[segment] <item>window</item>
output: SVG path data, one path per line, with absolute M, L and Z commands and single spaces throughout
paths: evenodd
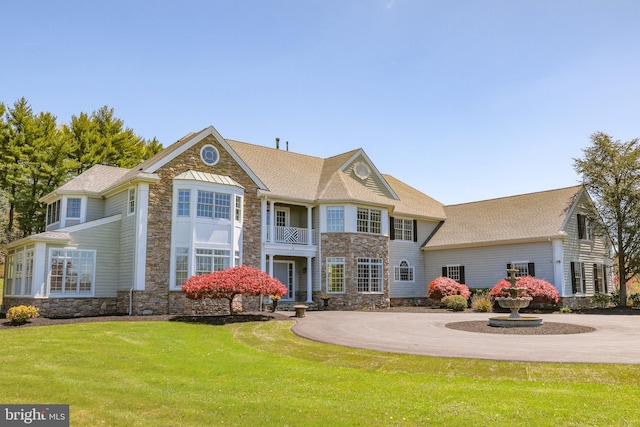
M 357 291 L 363 293 L 382 292 L 383 278 L 383 264 L 382 259 L 376 258 L 357 258 Z
M 203 218 L 230 219 L 231 195 L 224 193 L 215 193 L 207 191 L 203 191 L 199 190 L 198 193 L 197 216 Z
M 230 194 L 222 193 L 215 193 L 215 207 L 214 214 L 215 218 L 220 219 L 230 219 L 231 199 Z
M 135 187 L 128 190 L 128 207 L 127 211 L 129 215 L 135 213 L 136 205 L 136 196 Z
M 177 203 L 178 208 L 177 215 L 180 217 L 186 217 L 190 216 L 190 194 L 191 194 L 190 190 L 180 189 L 178 192 L 178 205 Z
M 235 251 L 234 254 L 234 266 L 241 266 L 241 262 L 240 251 Z
M 14 271 L 15 255 L 10 253 L 7 257 L 5 268 L 5 281 L 4 285 L 5 289 L 5 295 L 14 295 L 13 286 Z
M 527 261 L 515 261 L 515 262 L 507 264 L 507 269 L 516 269 L 519 271 L 515 273 L 514 277 L 518 278 L 528 276 L 535 276 L 535 264 Z
M 601 293 L 603 292 L 601 268 L 598 264 L 593 264 L 593 277 L 594 293 Z
M 79 219 L 80 217 L 81 203 L 81 199 L 79 198 L 68 198 L 67 201 L 67 208 L 66 217 L 69 218 L 75 218 Z
M 343 293 L 345 290 L 345 257 L 327 257 L 327 293 Z
M 201 158 L 204 163 L 210 166 L 214 166 L 218 162 L 219 158 L 219 154 L 217 149 L 211 145 L 205 145 L 200 152 Z
M 60 200 L 57 200 L 47 206 L 47 225 L 58 223 L 60 219 Z
M 239 222 L 242 221 L 242 197 L 236 194 L 235 199 L 235 220 Z
M 213 218 L 213 207 L 214 193 L 206 191 L 198 191 L 198 195 L 197 214 L 198 217 L 204 217 Z
M 406 260 L 402 260 L 399 265 L 394 267 L 394 281 L 399 282 L 403 281 L 406 282 L 414 282 L 414 267 L 410 266 Z
M 442 267 L 442 276 L 450 278 L 456 281 L 461 284 L 465 284 L 465 271 L 464 266 L 460 265 L 449 265 Z
M 393 222 L 393 234 L 392 239 L 398 240 L 411 241 L 415 241 L 418 239 L 414 239 L 414 221 L 409 219 L 395 218 Z
M 584 293 L 585 285 L 585 267 L 584 263 L 580 262 L 571 262 L 572 292 L 575 294 Z
M 592 228 L 590 222 L 586 216 L 581 214 L 577 214 L 578 230 L 578 238 L 582 240 L 592 240 L 592 234 L 593 236 Z
M 230 266 L 230 250 L 196 249 L 196 275 L 212 273 L 211 272 L 224 270 Z
M 176 263 L 175 272 L 175 287 L 181 287 L 183 283 L 187 280 L 188 276 L 189 256 L 189 248 L 176 248 L 175 259 Z
M 344 206 L 334 206 L 332 207 L 327 207 L 327 232 L 344 232 Z
M 50 276 L 50 294 L 57 294 L 82 295 L 88 295 L 92 294 L 95 274 L 95 251 L 85 250 L 61 249 L 51 249 Z
M 5 291 L 6 295 L 27 296 L 31 296 L 33 289 L 33 265 L 34 253 L 33 249 L 22 249 L 12 254 L 8 255 L 5 268 Z
M 357 231 L 362 233 L 381 234 L 381 210 L 376 209 L 362 208 L 357 208 Z

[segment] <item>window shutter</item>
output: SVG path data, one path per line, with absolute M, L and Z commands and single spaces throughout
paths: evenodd
M 448 267 L 444 266 L 442 268 L 442 277 L 447 277 L 447 268 Z
M 465 273 L 464 266 L 460 266 L 459 268 L 460 282 L 461 284 L 465 284 Z
M 395 240 L 395 221 L 394 217 L 389 216 L 389 236 L 390 240 Z
M 576 273 L 575 268 L 576 270 L 575 263 L 576 262 L 572 262 L 570 263 L 571 267 L 571 277 L 572 287 L 572 291 L 574 294 L 577 293 Z
M 577 214 L 578 228 L 578 238 L 581 239 L 585 239 L 585 218 L 582 214 Z
M 414 219 L 413 222 L 413 241 L 416 242 L 418 241 L 418 235 L 417 224 L 417 220 Z
M 534 263 L 530 262 L 529 264 L 528 262 L 528 274 L 531 276 L 535 276 L 535 267 Z
M 607 269 L 606 265 L 602 265 L 602 273 L 603 292 L 606 293 L 608 292 L 608 286 Z

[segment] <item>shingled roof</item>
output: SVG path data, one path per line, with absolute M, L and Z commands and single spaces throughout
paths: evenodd
M 464 247 L 481 246 L 511 242 L 541 241 L 546 239 L 566 236 L 564 228 L 568 215 L 584 190 L 582 185 L 515 196 L 448 206 L 444 208 L 446 220 L 423 246 L 423 250 L 431 250 Z

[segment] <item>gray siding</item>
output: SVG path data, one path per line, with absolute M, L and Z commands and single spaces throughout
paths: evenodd
M 89 197 L 87 201 L 87 205 L 86 220 L 87 222 L 105 217 L 105 204 L 103 200 L 98 198 L 93 198 Z
M 428 281 L 426 280 L 425 273 L 424 257 L 421 252 L 420 247 L 437 226 L 439 222 L 429 221 L 417 221 L 418 237 L 417 242 L 398 240 L 390 240 L 389 247 L 389 260 L 390 298 L 413 297 L 422 297 L 426 296 Z M 395 267 L 399 265 L 402 260 L 406 260 L 410 266 L 414 267 L 414 282 L 395 282 Z
M 465 266 L 465 279 L 467 286 L 475 288 L 485 288 L 494 286 L 498 281 L 506 277 L 506 265 L 514 261 L 525 261 L 535 263 L 535 276 L 554 284 L 552 253 L 552 247 L 551 242 L 491 246 L 435 251 L 428 251 L 424 253 L 426 267 L 425 272 L 427 283 L 442 275 L 442 267 L 446 265 L 457 264 Z
M 91 249 L 96 250 L 96 274 L 94 288 L 96 297 L 117 297 L 118 283 L 120 232 L 120 221 L 115 221 L 110 223 L 72 233 L 71 237 L 74 244 L 76 244 L 78 249 Z
M 580 262 L 585 263 L 585 295 L 592 295 L 594 291 L 593 264 L 605 264 L 609 266 L 613 265 L 610 256 L 610 247 L 607 239 L 602 236 L 595 236 L 590 240 L 582 240 L 578 238 L 578 227 L 577 214 L 586 214 L 582 206 L 587 203 L 586 198 L 582 198 L 577 208 L 572 214 L 567 223 L 564 230 L 568 236 L 563 244 L 564 268 L 564 295 L 573 295 L 572 287 L 571 266 L 571 262 Z M 611 279 L 611 272 L 609 271 L 608 279 Z
M 123 218 L 126 214 L 126 207 L 128 194 L 127 189 L 112 196 L 105 200 L 104 205 L 104 216 L 106 217 L 111 216 L 117 214 L 123 214 Z

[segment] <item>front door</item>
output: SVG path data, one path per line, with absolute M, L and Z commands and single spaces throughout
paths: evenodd
M 274 271 L 272 276 L 277 279 L 287 287 L 287 294 L 283 296 L 282 300 L 287 300 L 291 301 L 295 299 L 294 268 L 295 265 L 294 262 L 288 261 L 274 261 L 273 267 Z

